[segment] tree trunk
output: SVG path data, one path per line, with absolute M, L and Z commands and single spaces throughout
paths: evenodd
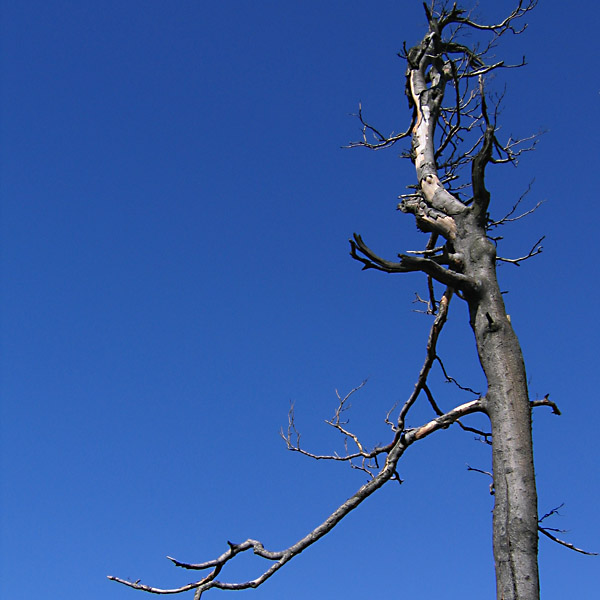
M 488 239 L 481 224 L 473 223 L 476 211 L 468 214 L 458 228 L 457 246 L 464 257 L 464 273 L 480 282 L 480 290 L 477 295 L 467 299 L 470 311 L 470 323 L 475 335 L 479 359 L 488 381 L 488 388 L 483 404 L 491 422 L 495 504 L 493 518 L 493 538 L 498 600 L 538 600 L 539 586 L 537 555 L 538 533 L 537 499 L 534 470 L 530 407 L 525 368 L 520 346 L 507 315 L 496 277 L 496 253 L 494 244 Z

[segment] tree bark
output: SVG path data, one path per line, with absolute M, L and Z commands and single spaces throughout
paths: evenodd
M 492 449 L 495 502 L 493 517 L 493 540 L 498 600 L 537 600 L 539 596 L 539 582 L 537 558 L 538 532 L 537 497 L 533 458 L 531 415 L 524 361 L 518 339 L 507 316 L 496 275 L 496 252 L 494 244 L 488 239 L 481 223 L 474 222 L 477 211 L 472 211 L 463 219 L 458 219 L 457 249 L 464 257 L 463 272 L 479 282 L 478 293 L 467 298 L 470 314 L 470 323 L 474 333 L 480 361 L 489 385 L 482 404 L 491 421 L 492 435 Z

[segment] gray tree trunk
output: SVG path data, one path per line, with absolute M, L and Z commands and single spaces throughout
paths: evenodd
M 493 519 L 493 544 L 495 560 L 498 600 L 535 600 L 539 598 L 539 586 L 537 556 L 538 550 L 538 522 L 536 484 L 534 470 L 530 407 L 524 361 L 518 339 L 508 319 L 496 277 L 496 248 L 487 238 L 481 224 L 471 223 L 473 219 L 467 218 L 464 225 L 465 233 L 460 245 L 464 247 L 464 273 L 478 280 L 481 287 L 480 293 L 469 299 L 470 321 L 475 337 L 478 355 L 489 385 L 482 404 L 491 421 L 493 469 L 495 500 Z

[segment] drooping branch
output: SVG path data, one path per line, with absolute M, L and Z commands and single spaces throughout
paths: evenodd
M 597 553 L 586 551 L 577 547 L 570 543 L 560 539 L 551 532 L 560 533 L 566 533 L 565 531 L 554 528 L 546 527 L 541 525 L 545 520 L 555 515 L 560 515 L 559 510 L 565 505 L 563 503 L 544 514 L 538 521 L 538 531 L 556 543 L 574 551 L 586 555 L 595 556 L 599 554 Z M 560 414 L 557 408 L 557 414 Z M 546 398 L 543 400 L 547 400 L 547 396 Z
M 178 588 L 164 589 L 146 585 L 139 582 L 132 582 L 110 575 L 109 579 L 138 590 L 156 594 L 177 594 L 195 589 L 194 600 L 199 600 L 204 592 L 213 588 L 225 590 L 239 590 L 257 588 L 288 562 L 332 530 L 338 523 L 385 483 L 395 477 L 397 463 L 409 446 L 441 429 L 446 429 L 460 418 L 472 413 L 482 411 L 481 401 L 477 399 L 458 406 L 450 411 L 399 437 L 389 451 L 384 465 L 376 475 L 340 506 L 322 523 L 293 545 L 281 551 L 268 551 L 260 541 L 249 539 L 240 544 L 229 543 L 229 549 L 215 559 L 202 563 L 187 563 L 168 557 L 176 566 L 190 570 L 211 570 L 209 574 L 197 581 Z M 225 565 L 239 554 L 251 550 L 255 555 L 274 563 L 254 579 L 241 582 L 227 582 L 216 579 Z
M 593 556 L 597 556 L 598 553 L 587 551 L 577 547 L 572 544 L 561 539 L 550 533 L 550 529 L 539 526 L 538 527 L 539 532 L 558 544 L 563 546 L 576 552 L 586 555 Z

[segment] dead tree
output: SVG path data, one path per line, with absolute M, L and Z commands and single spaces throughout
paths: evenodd
M 437 431 L 455 425 L 476 432 L 491 444 L 493 469 L 493 538 L 498 600 L 534 600 L 539 598 L 537 553 L 539 532 L 578 551 L 553 535 L 538 519 L 531 427 L 531 409 L 546 405 L 559 415 L 558 407 L 548 399 L 529 400 L 525 367 L 519 342 L 508 318 L 496 274 L 498 260 L 517 264 L 541 252 L 540 239 L 524 257 L 509 259 L 499 257 L 491 230 L 533 212 L 516 215 L 518 203 L 503 219 L 490 218 L 490 195 L 484 178 L 489 164 L 516 163 L 520 155 L 535 146 L 536 136 L 522 139 L 501 138 L 497 124 L 497 104 L 485 91 L 485 77 L 492 72 L 526 64 L 510 65 L 490 59 L 491 50 L 505 34 L 520 34 L 526 28 L 521 19 L 536 6 L 537 0 L 522 0 L 502 22 L 485 25 L 455 5 L 423 4 L 429 30 L 417 45 L 399 54 L 407 62 L 405 91 L 412 117 L 409 127 L 401 134 L 386 135 L 365 120 L 361 106 L 358 115 L 364 137 L 350 146 L 379 150 L 409 138 L 412 144 L 406 154 L 416 168 L 416 183 L 400 199 L 399 210 L 413 215 L 420 230 L 430 235 L 424 249 L 400 254 L 397 261 L 377 256 L 356 233 L 351 241 L 351 256 L 366 268 L 391 273 L 423 272 L 427 277 L 429 297 L 425 302 L 429 313 L 435 316 L 427 343 L 425 360 L 413 390 L 395 418 L 387 415 L 392 437 L 387 445 L 368 449 L 340 418 L 349 398 L 360 386 L 339 400 L 338 410 L 329 424 L 343 434 L 352 445 L 345 455 L 316 455 L 301 448 L 291 412 L 287 434 L 283 433 L 289 449 L 315 458 L 347 462 L 367 473 L 370 480 L 307 535 L 284 550 L 270 551 L 256 540 L 228 544 L 228 549 L 217 558 L 196 565 L 169 558 L 177 567 L 207 573 L 193 583 L 175 589 L 163 589 L 110 576 L 114 580 L 139 590 L 157 594 L 172 594 L 193 591 L 196 600 L 210 589 L 239 590 L 258 587 L 289 561 L 331 531 L 347 515 L 385 483 L 399 479 L 396 465 L 408 448 Z M 488 383 L 486 393 L 445 412 L 441 410 L 428 385 L 428 375 L 437 357 L 437 342 L 447 317 L 449 305 L 454 296 L 467 303 L 480 363 Z M 260 576 L 250 581 L 232 582 L 219 578 L 229 561 L 248 550 L 270 563 Z M 406 428 L 407 415 L 420 397 L 430 404 L 436 417 L 418 428 Z M 477 412 L 489 416 L 490 432 L 479 431 L 463 423 L 464 417 Z M 466 45 L 464 33 L 470 30 L 480 38 L 478 45 Z M 438 299 L 437 287 L 441 284 L 444 289 Z

